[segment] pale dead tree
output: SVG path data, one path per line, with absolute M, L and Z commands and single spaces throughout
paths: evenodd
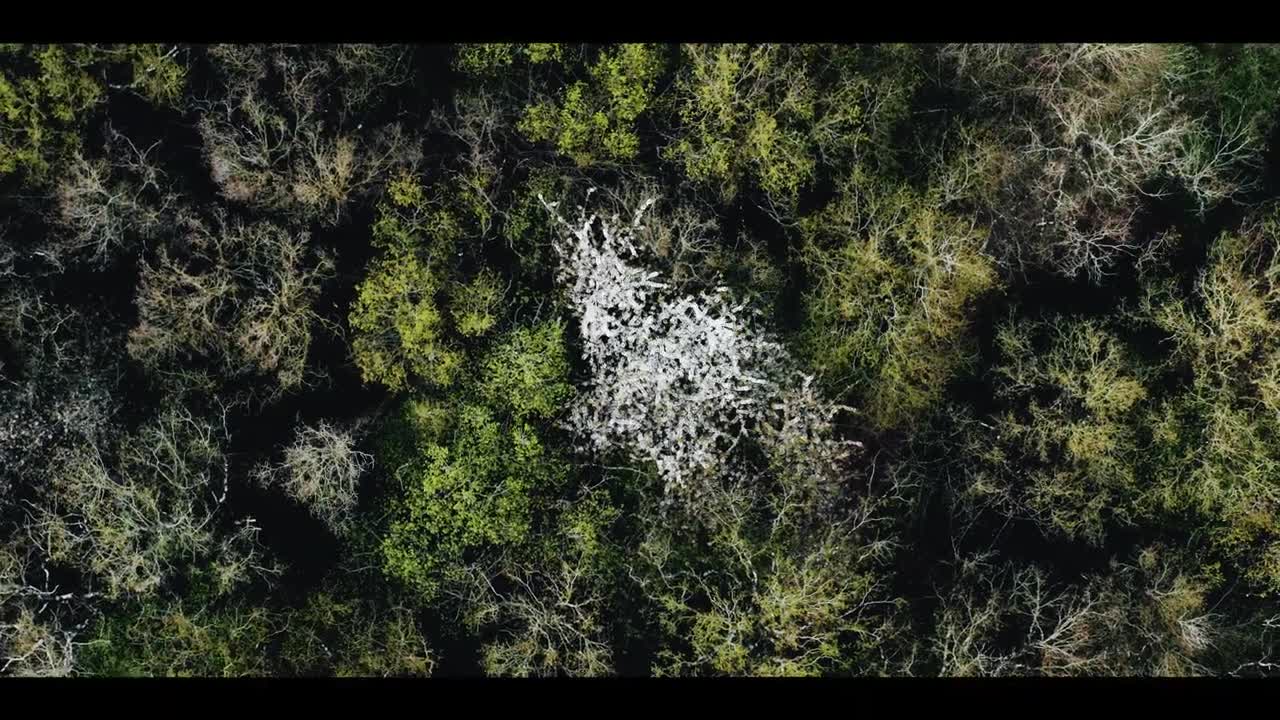
M 30 545 L 51 561 L 79 567 L 101 582 L 101 593 L 113 598 L 154 593 L 184 562 L 212 554 L 217 548 L 213 523 L 227 497 L 229 480 L 219 427 L 181 407 L 170 407 L 122 440 L 109 465 L 104 453 L 94 446 L 80 446 L 66 455 L 45 496 L 31 506 L 25 532 Z
M 1011 163 L 997 193 L 988 193 L 983 203 L 996 220 L 993 236 L 1001 253 L 1045 265 L 1066 276 L 1085 274 L 1096 281 L 1110 272 L 1119 258 L 1142 252 L 1142 238 L 1133 237 L 1135 220 L 1145 197 L 1163 195 L 1174 182 L 1189 191 L 1203 211 L 1249 188 L 1248 169 L 1257 165 L 1262 145 L 1251 125 L 1213 129 L 1187 109 L 1186 99 L 1173 91 L 1181 77 L 1180 49 L 1163 45 L 1087 44 L 943 47 L 941 55 L 984 104 L 1012 117 L 1010 122 L 991 128 L 1004 148 L 1004 162 Z
M 634 256 L 633 232 L 651 201 L 642 206 L 630 225 L 618 225 L 616 219 L 599 223 L 596 215 L 584 216 L 575 226 L 555 215 L 570 233 L 557 247 L 563 260 L 562 273 L 571 285 L 570 299 L 578 312 L 585 355 L 593 377 L 585 400 L 574 408 L 570 422 L 601 453 L 629 443 L 655 464 L 672 492 L 690 490 L 691 476 L 714 471 L 724 453 L 737 444 L 747 432 L 743 419 L 759 404 L 759 388 L 769 383 L 753 365 L 767 365 L 780 348 L 775 344 L 760 342 L 742 332 L 738 311 L 720 294 L 664 302 L 659 293 L 667 287 L 656 280 L 657 274 L 629 263 L 624 257 Z
M 167 228 L 171 209 L 176 203 L 176 197 L 152 155 L 160 143 L 140 149 L 126 136 L 108 125 L 106 129 L 106 156 L 90 160 L 78 151 L 71 159 L 54 192 L 55 202 L 54 223 L 68 234 L 55 236 L 49 244 L 48 253 L 86 258 L 93 263 L 105 263 L 113 253 L 136 239 L 151 240 Z
M 196 103 L 204 111 L 198 126 L 204 141 L 204 152 L 213 180 L 228 199 L 262 209 L 283 213 L 301 220 L 340 224 L 352 203 L 363 201 L 380 185 L 379 180 L 397 168 L 413 168 L 422 159 L 421 140 L 394 123 L 367 128 L 351 114 L 388 89 L 407 80 L 406 51 L 402 48 L 259 45 L 251 46 L 215 46 L 209 50 L 221 72 L 224 91 L 218 98 Z M 336 124 L 329 120 L 333 109 L 327 100 L 335 91 L 340 97 Z
M 306 507 L 335 533 L 343 534 L 353 521 L 361 477 L 373 466 L 374 456 L 356 449 L 357 437 L 355 430 L 340 428 L 324 420 L 313 426 L 303 425 L 297 428 L 293 443 L 285 449 L 282 462 L 278 464 L 263 464 L 254 470 L 254 478 L 265 487 L 279 486 L 288 495 Z
M 485 645 L 481 651 L 486 673 L 497 676 L 543 676 L 598 677 L 614 673 L 613 656 L 606 632 L 607 611 L 606 594 L 588 561 L 580 554 L 570 554 L 555 566 L 544 568 L 521 564 L 504 571 L 500 577 L 513 585 L 512 590 L 504 596 L 491 595 L 492 609 L 487 612 L 505 626 L 498 639 Z M 492 591 L 492 583 L 484 584 Z
M 573 224 L 559 215 L 554 204 L 544 203 L 563 229 L 556 246 L 562 260 L 559 271 L 579 320 L 584 352 L 592 376 L 587 389 L 569 413 L 568 423 L 595 453 L 623 450 L 654 464 L 672 499 L 689 500 L 704 484 L 724 475 L 738 445 L 782 413 L 770 438 L 777 440 L 796 430 L 802 398 L 812 405 L 820 402 L 813 394 L 786 394 L 789 388 L 803 387 L 804 377 L 796 372 L 783 346 L 761 329 L 758 314 L 745 303 L 733 303 L 726 287 L 691 295 L 680 295 L 639 264 L 637 238 L 643 233 L 642 218 L 656 200 L 650 197 L 639 205 L 629 224 L 583 211 Z M 802 414 L 811 425 L 815 415 L 811 409 Z
M 305 380 L 306 360 L 313 328 L 324 323 L 313 307 L 323 283 L 332 276 L 334 265 L 329 254 L 311 247 L 308 233 L 295 232 L 274 224 L 229 222 L 219 215 L 212 226 L 192 217 L 185 219 L 175 249 L 160 248 L 153 261 L 143 261 L 136 300 L 140 323 L 129 333 L 128 353 L 150 370 L 163 373 L 193 354 L 216 359 L 229 374 L 261 373 L 273 376 L 280 392 L 298 386 Z

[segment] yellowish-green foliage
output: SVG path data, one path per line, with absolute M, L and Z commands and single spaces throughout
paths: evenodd
M 1280 415 L 1276 385 L 1280 375 L 1280 262 L 1275 250 L 1280 224 L 1272 214 L 1238 232 L 1222 234 L 1215 242 L 1190 298 L 1183 295 L 1173 282 L 1153 281 L 1142 305 L 1142 315 L 1167 334 L 1173 349 L 1171 369 L 1190 371 L 1190 382 L 1169 400 L 1153 420 L 1156 456 L 1168 462 L 1168 470 L 1158 481 L 1154 493 L 1161 508 L 1172 511 L 1191 509 L 1214 522 L 1213 537 L 1228 553 L 1243 560 L 1253 581 L 1272 590 L 1280 590 L 1280 575 L 1276 575 L 1275 548 L 1280 536 Z
M 392 204 L 381 207 L 372 228 L 372 239 L 374 246 L 390 254 L 405 253 L 418 254 L 433 266 L 442 266 L 449 262 L 465 231 L 457 213 L 440 203 L 429 201 L 426 192 L 416 180 L 401 178 L 390 184 Z
M 687 45 L 682 48 L 684 65 L 676 86 L 676 106 L 680 124 L 679 136 L 663 150 L 665 157 L 681 166 L 691 180 L 716 190 L 726 203 L 747 185 L 758 186 L 773 203 L 789 207 L 814 180 L 820 163 L 852 162 L 863 156 L 888 155 L 866 145 L 870 139 L 886 146 L 889 132 L 905 111 L 906 101 L 916 84 L 910 52 L 895 46 L 869 51 L 860 48 L 804 45 L 732 45 Z M 893 71 L 871 75 L 864 71 L 878 61 L 893 67 Z
M 1043 322 L 1006 320 L 997 330 L 996 340 L 1001 362 L 995 369 L 997 392 L 1006 409 L 989 423 L 974 425 L 976 462 L 970 466 L 967 491 L 976 502 L 1003 504 L 1014 513 L 1029 513 L 1049 527 L 1065 535 L 1100 545 L 1110 524 L 1131 522 L 1138 511 L 1140 491 L 1137 470 L 1144 455 L 1140 422 L 1148 393 L 1141 364 L 1118 337 L 1100 324 L 1089 320 L 1057 318 Z
M 176 57 L 177 46 L 156 44 L 124 45 L 123 54 L 130 59 L 132 74 L 132 87 L 155 105 L 177 107 L 181 101 L 186 88 L 186 68 Z
M 663 54 L 659 47 L 637 44 L 624 44 L 602 52 L 589 69 L 589 79 L 569 84 L 561 97 L 542 101 L 528 107 L 518 125 L 520 132 L 530 141 L 552 143 L 558 151 L 583 167 L 602 162 L 616 162 L 635 158 L 639 151 L 638 119 L 653 105 L 656 85 L 663 68 Z M 537 57 L 547 58 L 547 51 L 539 50 Z
M 459 70 L 475 78 L 490 78 L 511 72 L 525 60 L 532 65 L 557 64 L 565 61 L 567 52 L 563 43 L 475 43 L 458 46 L 454 63 Z
M 483 250 L 484 230 L 492 221 L 493 208 L 476 195 L 476 185 L 463 181 L 424 185 L 421 179 L 408 172 L 401 172 L 390 179 L 387 185 L 387 201 L 380 205 L 372 227 L 373 246 L 388 253 L 411 252 L 426 260 L 433 269 L 451 269 L 456 267 L 460 251 L 480 254 Z
M 458 46 L 455 64 L 460 70 L 471 75 L 479 76 L 495 74 L 512 65 L 516 59 L 521 46 L 508 43 L 478 43 Z
M 449 341 L 436 295 L 442 283 L 422 259 L 411 253 L 398 253 L 381 257 L 372 263 L 365 280 L 360 284 L 350 315 L 350 323 L 355 335 L 351 343 L 354 356 L 366 382 L 379 382 L 394 390 L 405 389 L 415 377 L 440 387 L 452 384 L 463 363 L 463 354 Z
M 422 443 L 418 459 L 398 472 L 404 495 L 394 501 L 394 517 L 382 546 L 386 572 L 429 599 L 435 595 L 448 576 L 459 571 L 476 553 L 491 548 L 527 543 L 533 519 L 533 495 L 553 488 L 564 480 L 565 468 L 543 444 L 533 427 L 523 423 L 506 424 L 482 405 L 465 404 L 457 409 L 454 432 L 446 444 Z
M 884 187 L 858 172 L 846 179 L 837 198 L 822 210 L 803 219 L 801 227 L 806 239 L 803 258 L 812 280 L 805 298 L 806 321 L 800 341 L 811 363 L 833 388 L 853 388 L 869 418 L 880 428 L 900 427 L 929 410 L 941 396 L 948 382 L 969 363 L 974 350 L 968 332 L 976 301 L 995 288 L 998 280 L 989 260 L 981 253 L 985 232 L 970 221 L 941 212 L 934 196 L 921 196 L 905 187 Z
M 433 596 L 445 580 L 456 579 L 478 552 L 527 544 L 540 497 L 555 492 L 565 479 L 569 470 L 553 448 L 548 448 L 532 422 L 554 417 L 571 395 L 566 352 L 559 323 L 549 322 L 530 328 L 518 328 L 501 337 L 479 362 L 475 379 L 460 389 L 457 403 L 447 404 L 424 398 L 409 401 L 389 438 L 402 494 L 392 499 L 393 520 L 382 544 L 385 570 L 428 598 Z
M 111 63 L 127 64 L 131 68 L 132 80 L 126 85 L 157 105 L 178 105 L 185 90 L 186 68 L 166 46 L 150 44 L 113 46 L 69 45 L 32 45 L 0 44 L 0 176 L 20 171 L 37 185 L 49 180 L 51 167 L 69 157 L 83 142 L 82 134 L 89 115 L 106 97 L 107 88 L 102 78 L 102 69 Z
M 684 130 L 678 139 L 664 151 L 668 158 L 680 163 L 691 180 L 716 187 L 726 202 L 735 196 L 745 178 L 755 179 L 766 192 L 781 199 L 792 198 L 813 177 L 815 158 L 811 155 L 805 126 L 813 122 L 815 111 L 815 89 L 799 64 L 790 57 L 796 50 L 775 46 L 722 45 L 712 46 L 687 45 L 681 49 L 687 66 L 678 81 L 680 119 Z M 847 130 L 857 134 L 858 105 L 848 107 L 852 122 Z
M 490 271 L 483 271 L 475 276 L 470 282 L 456 284 L 451 294 L 451 312 L 457 332 L 466 337 L 480 336 L 492 329 L 497 321 L 503 294 L 503 289 L 497 276 Z
M 397 207 L 413 207 L 421 204 L 424 198 L 423 187 L 412 174 L 402 171 L 388 183 L 388 195 L 392 203 Z
M 561 409 L 573 392 L 572 386 L 568 383 L 569 365 L 563 337 L 563 326 L 555 322 L 546 322 L 531 328 L 519 328 L 505 335 L 487 355 L 482 363 L 480 382 L 480 394 L 490 406 L 508 412 L 516 419 L 550 419 Z
M 530 62 L 536 64 L 551 62 L 560 62 L 564 56 L 564 51 L 563 44 L 559 43 L 530 43 L 524 46 L 524 50 L 528 57 Z
M 450 336 L 451 325 L 464 335 L 482 334 L 496 322 L 497 278 L 482 273 L 470 285 L 454 285 L 451 319 L 442 303 L 443 291 L 450 286 L 448 272 L 463 231 L 456 214 L 432 199 L 416 178 L 403 173 L 388 182 L 388 202 L 381 207 L 372 229 L 372 241 L 382 254 L 373 260 L 352 304 L 349 319 L 353 332 L 352 352 L 366 382 L 379 382 L 393 390 L 406 389 L 415 378 L 437 386 L 451 386 L 465 358 Z
M 86 47 L 66 47 L 54 45 L 32 47 L 0 45 L 0 62 L 4 72 L 0 76 L 0 176 L 22 170 L 35 182 L 47 181 L 50 164 L 64 157 L 81 144 L 80 134 L 88 114 L 104 97 L 104 87 L 90 71 L 98 56 L 93 49 Z

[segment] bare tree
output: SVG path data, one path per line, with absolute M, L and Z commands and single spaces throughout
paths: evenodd
M 609 675 L 614 672 L 612 651 L 606 636 L 607 609 L 606 588 L 602 587 L 588 559 L 576 552 L 547 568 L 522 563 L 503 572 L 500 577 L 514 587 L 506 596 L 496 595 L 491 581 L 483 580 L 483 586 L 489 589 L 488 608 L 478 611 L 501 621 L 506 628 L 500 632 L 498 639 L 485 645 L 482 651 L 485 672 L 498 676 L 550 676 L 591 677 Z
M 1202 211 L 1248 188 L 1249 179 L 1239 171 L 1258 162 L 1262 139 L 1251 135 L 1251 126 L 1212 129 L 1186 109 L 1183 97 L 1170 90 L 1181 77 L 1180 49 L 1163 45 L 1087 44 L 1057 45 L 972 45 L 944 47 L 942 51 L 962 82 L 978 93 L 979 100 L 1013 121 L 993 128 L 1005 147 L 1004 157 L 1011 165 L 998 193 L 984 201 L 996 222 L 993 238 L 1008 261 L 1042 263 L 1067 276 L 1082 274 L 1099 281 L 1121 256 L 1142 252 L 1142 239 L 1133 236 L 1134 223 L 1144 197 L 1165 195 L 1171 182 L 1181 183 L 1198 202 Z
M 341 429 L 324 420 L 314 426 L 301 426 L 296 430 L 294 442 L 285 449 L 283 460 L 279 465 L 262 464 L 254 472 L 256 480 L 265 486 L 281 486 L 288 495 L 304 505 L 333 531 L 340 534 L 349 528 L 357 502 L 360 479 L 373 464 L 373 456 L 356 449 L 356 434 L 353 429 Z
M 170 372 L 170 362 L 196 354 L 214 358 L 232 376 L 255 372 L 274 375 L 279 390 L 286 390 L 303 383 L 312 328 L 324 321 L 312 307 L 323 283 L 333 273 L 333 259 L 326 253 L 309 247 L 309 234 L 294 232 L 273 224 L 228 222 L 220 214 L 212 227 L 195 218 L 185 218 L 181 240 L 173 251 L 161 247 L 154 261 L 143 263 L 137 297 L 139 324 L 129 333 L 129 354 L 152 370 Z
M 167 227 L 176 197 L 152 156 L 160 142 L 140 150 L 128 137 L 108 125 L 106 129 L 106 157 L 90 160 L 77 151 L 55 188 L 56 209 L 53 221 L 68 231 L 69 235 L 55 238 L 50 244 L 50 252 L 59 257 L 65 255 L 84 257 L 95 263 L 106 263 L 112 253 L 138 239 L 152 239 Z
M 30 545 L 51 561 L 81 568 L 101 581 L 102 592 L 112 598 L 153 593 L 188 561 L 203 557 L 213 560 L 216 567 L 244 570 L 234 581 L 244 580 L 253 572 L 272 572 L 257 559 L 256 530 L 250 522 L 229 542 L 218 543 L 213 522 L 226 499 L 229 485 L 220 427 L 180 407 L 170 407 L 123 440 L 112 457 L 93 446 L 83 446 L 67 454 L 46 496 L 31 506 L 25 532 Z
M 351 112 L 363 108 L 379 93 L 408 79 L 405 48 L 256 45 L 212 48 L 210 52 L 221 70 L 225 91 L 221 98 L 197 103 L 204 110 L 199 125 L 212 178 L 228 199 L 301 219 L 336 225 L 343 220 L 350 204 L 366 198 L 394 168 L 413 168 L 422 158 L 420 142 L 397 124 L 365 128 Z M 327 97 L 336 89 L 342 99 L 336 126 L 327 121 Z

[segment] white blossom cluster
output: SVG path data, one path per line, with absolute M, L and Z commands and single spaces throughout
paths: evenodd
M 558 241 L 563 281 L 570 287 L 569 300 L 579 317 L 583 350 L 592 378 L 568 417 L 569 426 L 597 452 L 626 450 L 654 463 L 669 493 L 695 494 L 701 482 L 721 474 L 733 449 L 752 431 L 765 427 L 797 431 L 807 437 L 823 435 L 795 419 L 787 401 L 794 386 L 809 387 L 804 378 L 793 372 L 785 348 L 753 328 L 753 313 L 743 304 L 732 304 L 726 289 L 681 297 L 639 264 L 633 240 L 653 199 L 642 204 L 629 225 L 582 211 L 578 222 L 568 223 L 545 198 L 543 203 L 569 232 Z M 817 408 L 806 414 L 817 424 L 829 424 L 830 408 Z M 787 440 L 774 432 L 761 435 L 763 440 Z

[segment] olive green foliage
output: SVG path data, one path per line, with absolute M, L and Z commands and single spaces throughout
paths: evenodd
M 794 496 L 762 497 L 760 491 L 744 485 L 726 488 L 710 499 L 704 513 L 713 520 L 697 533 L 652 522 L 639 547 L 643 590 L 655 603 L 656 621 L 664 642 L 653 670 L 661 675 L 811 676 L 835 673 L 872 674 L 896 669 L 894 602 L 884 599 L 883 568 L 877 568 L 887 547 L 875 541 L 861 521 L 824 523 Z
M 380 610 L 361 598 L 345 593 L 324 589 L 309 596 L 304 606 L 291 615 L 287 635 L 282 643 L 280 654 L 289 674 L 302 676 L 371 677 L 430 677 L 436 663 L 436 657 L 427 643 L 411 611 L 401 606 Z
M 498 677 L 923 675 L 977 677 L 1272 676 L 1280 665 L 1280 219 L 1271 142 L 1280 108 L 1280 46 L 1170 43 L 830 44 L 489 43 L 457 44 L 0 44 L 0 676 Z M 695 495 L 667 490 L 694 477 Z
M 85 675 L 144 677 L 250 677 L 270 675 L 269 654 L 265 651 L 283 628 L 282 617 L 265 608 L 234 604 L 216 608 L 177 600 L 164 603 L 151 603 L 132 606 L 120 614 L 104 618 L 97 623 L 81 660 Z
M 901 187 L 882 185 L 858 172 L 846 179 L 837 198 L 819 212 L 804 218 L 801 225 L 806 241 L 803 258 L 812 280 L 805 296 L 805 324 L 802 330 L 802 345 L 813 367 L 839 392 L 852 387 L 871 421 L 881 428 L 901 427 L 928 411 L 942 395 L 948 383 L 970 363 L 974 350 L 969 330 L 978 301 L 998 285 L 991 261 L 981 253 L 985 232 L 969 220 L 940 211 L 936 198 Z
M 501 230 L 501 238 L 513 249 L 521 276 L 526 279 L 528 285 L 522 284 L 512 290 L 512 299 L 539 300 L 542 294 L 532 288 L 550 281 L 559 260 L 552 250 L 551 234 L 554 230 L 551 219 L 538 196 L 549 198 L 564 196 L 568 182 L 564 176 L 553 171 L 544 169 L 535 172 L 512 190 Z
M 1139 510 L 1142 487 L 1138 470 L 1146 446 L 1140 424 L 1148 395 L 1143 368 L 1121 339 L 1094 321 L 1055 318 L 1044 321 L 1005 321 L 995 332 L 1001 360 L 994 370 L 1002 410 L 988 421 L 971 427 L 973 463 L 967 475 L 966 499 L 979 505 L 994 505 L 1013 515 L 1032 514 L 1046 528 L 1101 545 L 1108 527 L 1132 522 Z
M 110 597 L 153 594 L 172 578 L 183 563 L 220 554 L 212 526 L 227 479 L 221 436 L 211 423 L 180 408 L 170 408 L 122 439 L 113 457 L 91 446 L 66 453 L 49 490 L 49 498 L 37 508 L 42 547 L 51 560 L 83 569 L 101 579 L 101 592 Z M 245 560 L 228 544 L 220 561 L 225 586 L 244 578 Z
M 1197 278 L 1192 294 L 1183 294 L 1172 280 L 1151 282 L 1141 313 L 1168 336 L 1173 351 L 1168 360 L 1171 369 L 1190 374 L 1189 382 L 1152 413 L 1154 459 L 1165 463 L 1156 490 L 1161 506 L 1171 511 L 1192 510 L 1209 520 L 1214 539 L 1248 568 L 1251 579 L 1272 591 L 1280 589 L 1275 559 L 1280 540 L 1280 456 L 1277 443 L 1280 438 L 1280 347 L 1277 343 L 1280 265 L 1275 250 L 1280 224 L 1270 210 L 1238 232 L 1227 232 L 1215 239 L 1206 265 Z
M 711 187 L 728 203 L 746 185 L 757 187 L 772 201 L 788 208 L 815 179 L 820 162 L 857 160 L 870 139 L 881 140 L 905 108 L 903 97 L 910 94 L 916 81 L 910 76 L 911 58 L 900 52 L 894 72 L 874 79 L 860 72 L 865 59 L 860 49 L 811 46 L 688 45 L 682 48 L 684 65 L 677 81 L 676 104 L 682 130 L 677 138 L 663 149 L 665 157 L 677 163 L 692 181 Z
M 938 629 L 931 651 L 943 676 L 1146 676 L 1177 677 L 1210 675 L 1222 668 L 1245 669 L 1259 648 L 1259 637 L 1225 622 L 1213 611 L 1211 599 L 1222 586 L 1223 576 L 1216 564 L 1205 564 L 1191 552 L 1153 544 L 1115 562 L 1106 573 L 1090 574 L 1074 584 L 1057 584 L 1043 568 L 1009 561 L 999 562 L 987 554 L 958 560 L 958 578 L 950 592 L 939 598 Z

